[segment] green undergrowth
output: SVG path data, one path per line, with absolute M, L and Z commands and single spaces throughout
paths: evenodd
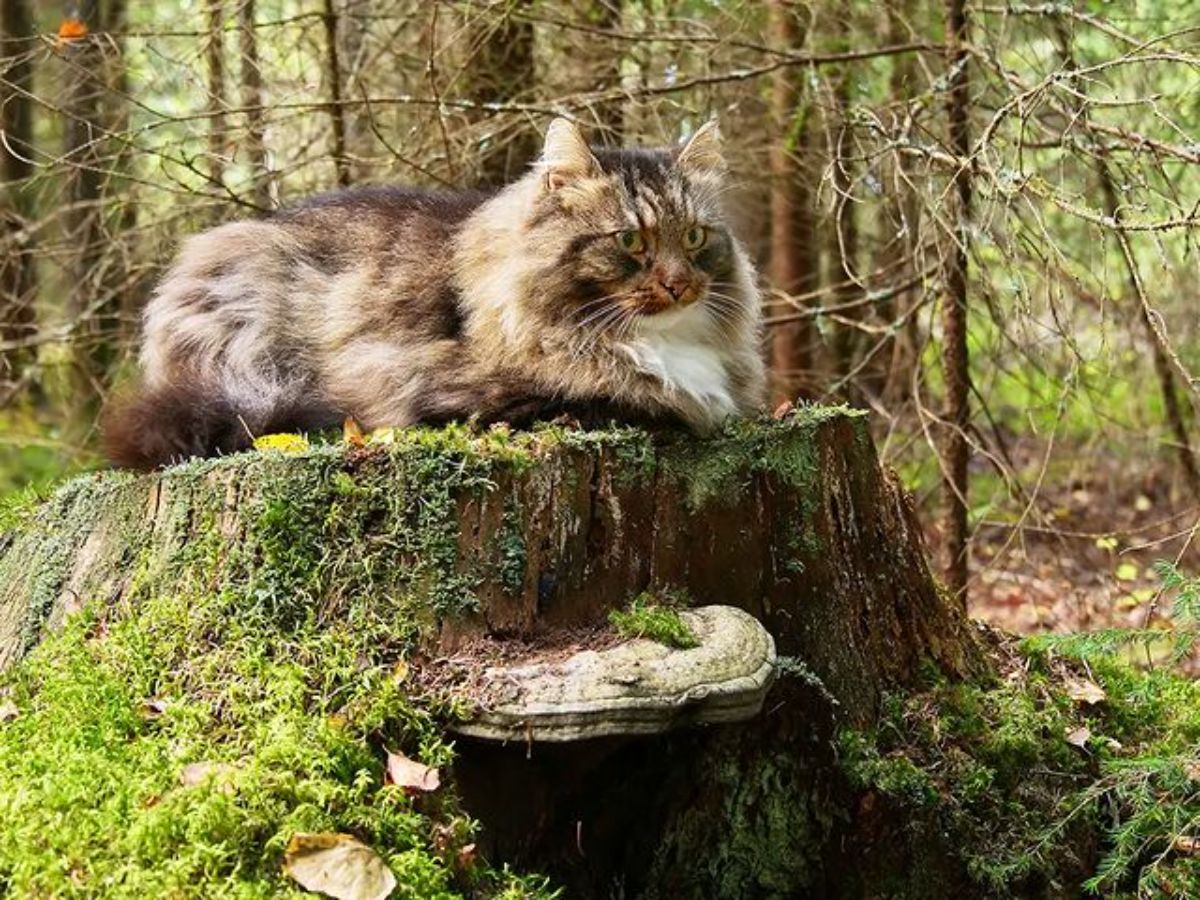
M 687 598 L 672 592 L 643 592 L 634 598 L 625 610 L 611 610 L 609 620 L 621 636 L 628 638 L 646 638 L 676 649 L 687 649 L 696 647 L 699 643 L 693 632 L 680 616 L 679 608 L 688 605 Z
M 953 683 L 931 673 L 922 691 L 885 698 L 882 722 L 870 733 L 846 731 L 839 738 L 843 765 L 853 785 L 897 808 L 908 823 L 897 852 L 918 861 L 927 847 L 951 844 L 966 875 L 984 895 L 999 897 L 1161 897 L 1193 898 L 1200 895 L 1200 756 L 1200 684 L 1172 670 L 1143 671 L 1104 655 L 1083 661 L 1036 649 L 1020 653 L 1012 652 L 1004 675 L 989 684 Z

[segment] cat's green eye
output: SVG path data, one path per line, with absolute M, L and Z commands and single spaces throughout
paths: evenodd
M 641 231 L 637 230 L 629 230 L 620 232 L 615 235 L 616 241 L 623 250 L 634 254 L 643 252 L 645 248 L 645 242 Z
M 707 240 L 707 229 L 701 226 L 696 225 L 689 228 L 684 235 L 684 245 L 686 250 L 691 251 L 697 250 L 704 246 Z

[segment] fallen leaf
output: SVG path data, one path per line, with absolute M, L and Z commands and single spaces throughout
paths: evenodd
M 1139 573 L 1139 569 L 1137 565 L 1131 562 L 1124 562 L 1119 565 L 1115 571 L 1115 575 L 1118 580 L 1125 581 L 1132 581 L 1137 579 Z
M 372 430 L 367 436 L 367 442 L 372 445 L 387 445 L 394 444 L 396 439 L 396 428 L 386 427 Z
M 1095 540 L 1095 546 L 1099 549 L 1107 551 L 1112 551 L 1117 549 L 1118 545 L 1118 540 L 1112 536 L 1105 536 Z
M 146 720 L 155 719 L 161 716 L 167 710 L 167 703 L 160 699 L 154 697 L 143 702 L 138 710 L 141 717 Z
M 350 835 L 331 833 L 300 833 L 293 835 L 287 846 L 283 868 L 286 874 L 306 889 L 340 900 L 385 900 L 396 887 L 397 879 L 377 853 Z
M 1085 725 L 1072 730 L 1067 734 L 1065 739 L 1067 743 L 1082 749 L 1086 748 L 1087 743 L 1092 734 L 1089 728 Z
M 1192 760 L 1184 764 L 1184 770 L 1189 779 L 1200 782 L 1200 761 L 1196 760 Z
M 302 453 L 309 448 L 309 441 L 302 435 L 290 433 L 267 434 L 254 439 L 253 446 L 257 451 L 274 451 L 290 455 Z
M 232 774 L 236 771 L 236 767 L 227 763 L 201 761 L 186 765 L 180 772 L 180 784 L 185 787 L 191 787 L 199 785 L 211 780 L 222 793 L 232 794 L 235 790 L 231 780 Z
M 772 416 L 775 420 L 781 420 L 794 410 L 794 404 L 790 401 L 785 401 L 774 409 Z
M 429 767 L 410 759 L 402 754 L 388 751 L 386 773 L 388 782 L 415 792 L 429 792 L 437 790 L 440 785 L 440 774 L 436 768 Z
M 475 843 L 468 843 L 459 849 L 457 855 L 457 862 L 460 868 L 468 870 L 472 869 L 475 865 L 477 861 L 477 847 Z
M 1072 700 L 1089 705 L 1094 705 L 1106 700 L 1106 694 L 1102 688 L 1089 679 L 1069 679 L 1066 683 L 1066 690 L 1068 695 Z
M 366 445 L 366 440 L 365 436 L 357 422 L 352 417 L 348 417 L 344 420 L 343 427 L 343 439 L 345 443 L 355 447 L 362 447 Z
M 410 670 L 409 662 L 401 658 L 395 665 L 392 672 L 392 679 L 395 684 L 400 684 L 407 680 Z
M 1135 500 L 1134 507 L 1136 511 L 1141 512 L 1149 511 L 1153 505 L 1152 500 L 1144 494 L 1140 494 Z
M 1200 852 L 1200 839 L 1194 837 L 1183 835 L 1179 835 L 1174 839 L 1173 846 L 1176 851 L 1190 855 L 1195 855 Z
M 20 715 L 20 709 L 10 700 L 6 700 L 0 703 L 0 723 L 11 721 Z

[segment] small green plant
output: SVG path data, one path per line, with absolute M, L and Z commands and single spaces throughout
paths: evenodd
M 624 638 L 647 638 L 677 649 L 688 649 L 698 646 L 699 642 L 691 630 L 679 615 L 678 607 L 686 604 L 686 598 L 677 592 L 667 590 L 657 594 L 647 591 L 635 597 L 626 610 L 612 610 L 609 615 L 609 621 Z

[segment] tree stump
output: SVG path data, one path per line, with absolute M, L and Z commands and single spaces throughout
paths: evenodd
M 526 433 L 459 429 L 398 431 L 367 447 L 319 446 L 294 456 L 266 452 L 193 462 L 148 475 L 108 472 L 72 480 L 0 541 L 0 667 L 11 666 L 80 607 L 96 603 L 134 617 L 146 585 L 201 579 L 212 591 L 243 592 L 258 616 L 343 624 L 366 606 L 418 639 L 427 660 L 458 653 L 477 642 L 577 641 L 642 591 L 670 591 L 694 604 L 739 607 L 763 624 L 774 639 L 780 670 L 760 715 L 747 722 L 696 727 L 653 737 L 615 737 L 549 746 L 458 739 L 453 785 L 465 809 L 484 824 L 480 847 L 491 858 L 546 871 L 573 896 L 742 897 L 835 893 L 830 867 L 846 817 L 832 739 L 839 726 L 870 727 L 884 692 L 910 684 L 924 665 L 955 676 L 987 668 L 970 625 L 939 592 L 927 568 L 922 540 L 904 493 L 879 465 L 862 415 L 845 409 L 803 408 L 777 421 L 739 423 L 708 439 L 627 429 L 588 432 L 548 426 Z

